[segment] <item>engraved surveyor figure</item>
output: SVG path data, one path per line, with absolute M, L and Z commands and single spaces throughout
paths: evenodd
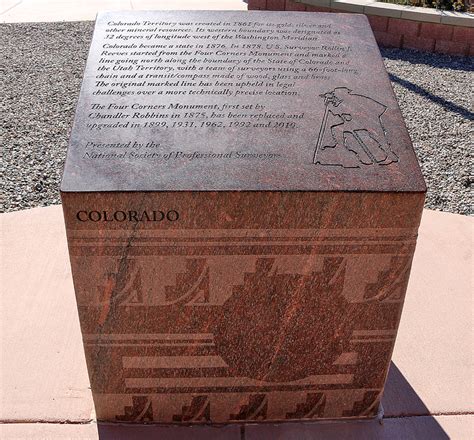
M 396 154 L 392 151 L 387 139 L 382 119 L 387 107 L 373 99 L 363 95 L 355 94 L 349 89 L 345 87 L 339 87 L 320 96 L 324 98 L 325 112 L 320 130 L 313 160 L 314 164 L 339 166 L 350 168 L 356 168 L 373 165 L 387 165 L 398 161 Z

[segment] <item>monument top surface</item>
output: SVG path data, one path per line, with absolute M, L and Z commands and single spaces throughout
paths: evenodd
M 369 24 L 364 15 L 281 12 L 179 11 L 105 12 L 98 15 L 69 145 L 61 190 L 66 192 L 109 191 L 186 191 L 239 190 L 313 191 L 425 191 L 425 185 L 411 142 Z

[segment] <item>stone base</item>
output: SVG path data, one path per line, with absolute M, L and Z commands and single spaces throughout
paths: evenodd
M 75 288 L 88 366 L 98 420 L 121 422 L 222 423 L 233 421 L 273 421 L 376 417 L 395 339 L 413 255 L 424 194 L 265 192 L 185 192 L 173 193 L 62 193 Z M 180 222 L 117 222 L 112 214 L 125 205 L 153 219 L 152 206 L 171 206 L 179 215 Z M 301 214 L 286 216 L 280 212 Z

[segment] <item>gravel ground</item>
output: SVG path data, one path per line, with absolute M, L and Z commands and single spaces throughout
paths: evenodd
M 0 25 L 1 38 L 0 69 L 2 74 L 0 110 L 2 116 L 1 143 L 3 151 L 1 170 L 4 192 L 2 212 L 61 203 L 58 191 L 69 133 L 93 27 L 93 22 L 53 23 Z M 474 59 L 421 53 L 407 50 L 384 49 L 382 53 L 411 136 L 429 189 L 426 204 L 427 208 L 469 215 L 471 209 L 470 186 L 473 180 L 470 170 L 470 150 L 472 146 L 472 84 L 474 80 Z
M 433 209 L 463 214 L 472 214 L 472 206 L 471 185 L 474 180 L 472 173 L 473 127 L 474 114 L 473 109 L 474 58 L 453 57 L 407 50 L 391 49 L 383 49 L 382 55 L 416 152 L 428 187 L 428 192 L 425 207 Z

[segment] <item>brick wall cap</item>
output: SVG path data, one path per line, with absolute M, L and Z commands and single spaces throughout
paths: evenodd
M 402 10 L 399 5 L 388 3 L 376 2 L 374 1 L 364 7 L 364 12 L 370 15 L 383 16 L 394 18 L 401 18 Z
M 441 23 L 441 15 L 438 10 L 430 8 L 412 7 L 405 7 L 402 11 L 401 18 L 409 20 L 426 22 L 437 23 Z
M 372 2 L 374 0 L 331 0 L 331 8 L 341 10 L 358 13 L 364 13 L 364 7 Z
M 441 11 L 441 23 L 444 24 L 456 26 L 474 27 L 474 13 L 467 13 L 448 11 Z
M 340 10 L 363 13 L 370 15 L 383 16 L 395 18 L 401 18 L 414 21 L 446 24 L 454 26 L 474 27 L 474 13 L 443 11 L 430 8 L 414 7 L 388 3 L 379 2 L 372 0 L 292 0 L 296 2 L 318 7 L 328 7 L 335 10 Z

